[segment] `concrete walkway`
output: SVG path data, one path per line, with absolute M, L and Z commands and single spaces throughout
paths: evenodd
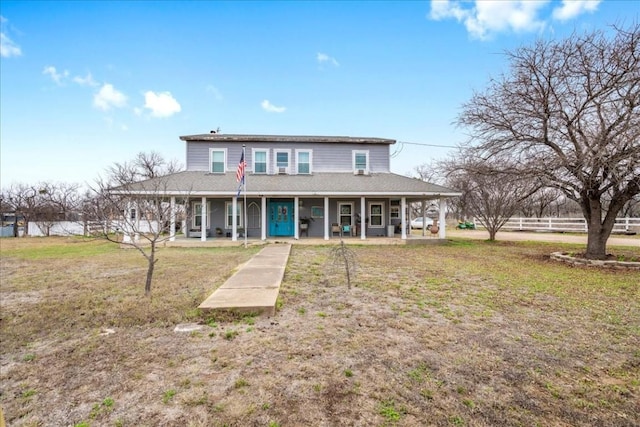
M 232 310 L 261 313 L 271 316 L 275 315 L 276 302 L 291 248 L 291 244 L 271 244 L 266 246 L 257 254 L 247 262 L 240 266 L 239 270 L 205 300 L 198 308 L 205 310 Z

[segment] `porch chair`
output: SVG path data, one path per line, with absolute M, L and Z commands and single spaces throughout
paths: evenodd
M 342 235 L 345 236 L 351 236 L 351 225 L 347 224 L 343 224 L 342 227 Z
M 331 228 L 331 234 L 333 237 L 334 233 L 338 233 L 338 235 L 341 235 L 341 229 L 338 223 L 332 223 Z

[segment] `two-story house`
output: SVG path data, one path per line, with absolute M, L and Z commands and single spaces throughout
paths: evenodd
M 390 146 L 397 141 L 390 139 L 361 137 L 320 136 L 242 135 L 212 133 L 179 137 L 186 143 L 186 170 L 166 177 L 161 191 L 173 199 L 186 200 L 188 213 L 185 234 L 205 240 L 210 237 L 229 237 L 234 240 L 245 233 L 251 238 L 298 238 L 302 235 L 327 239 L 342 236 L 358 237 L 364 239 L 368 236 L 389 236 L 398 230 L 403 240 L 407 237 L 409 218 L 405 214 L 408 203 L 440 199 L 440 223 L 444 224 L 445 198 L 461 195 L 448 188 L 392 173 L 390 169 Z M 243 186 L 237 182 L 237 170 L 244 151 L 245 181 Z M 444 239 L 444 227 L 440 227 L 440 237 Z

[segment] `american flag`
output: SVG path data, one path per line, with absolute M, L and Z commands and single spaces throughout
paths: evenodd
M 244 159 L 244 150 L 243 150 L 239 164 L 237 169 L 236 176 L 237 182 L 241 182 L 244 178 L 246 163 Z

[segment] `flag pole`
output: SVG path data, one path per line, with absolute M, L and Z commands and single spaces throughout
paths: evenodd
M 244 189 L 244 205 L 243 209 L 244 223 L 244 244 L 245 250 L 248 246 L 247 239 L 248 232 L 247 213 L 247 206 L 246 183 L 246 166 L 243 175 L 243 180 L 242 184 Z M 246 156 L 245 149 L 247 145 L 243 144 L 242 148 L 243 154 L 242 154 L 245 164 L 246 162 Z

